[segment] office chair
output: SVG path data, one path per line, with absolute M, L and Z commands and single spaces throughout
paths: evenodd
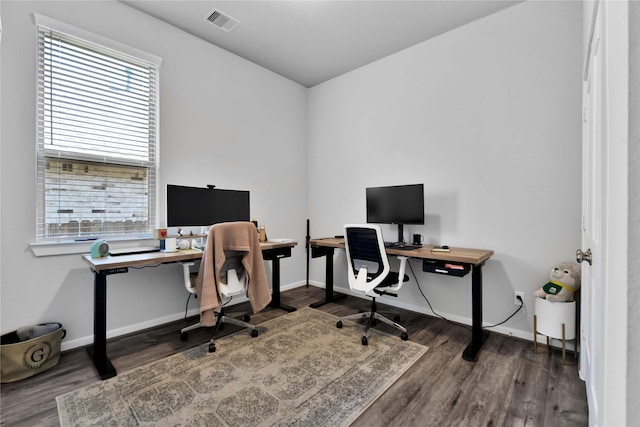
M 223 266 L 220 280 L 218 284 L 218 290 L 223 300 L 218 311 L 215 312 L 216 322 L 209 345 L 209 352 L 215 352 L 216 348 L 215 339 L 217 332 L 221 329 L 223 324 L 233 324 L 244 328 L 251 329 L 251 337 L 257 337 L 259 333 L 255 325 L 250 324 L 250 315 L 246 313 L 226 313 L 224 306 L 230 301 L 233 296 L 246 294 L 247 290 L 248 278 L 241 261 L 243 254 L 240 252 L 224 251 L 227 257 Z M 190 271 L 189 266 L 194 264 L 192 261 L 183 263 L 185 286 L 187 290 L 193 294 L 196 294 L 196 287 L 193 279 L 193 275 Z M 199 322 L 181 329 L 181 340 L 185 342 L 188 338 L 188 332 L 201 327 L 203 325 Z M 239 320 L 234 316 L 241 316 L 243 320 Z
M 349 224 L 345 227 L 345 242 L 347 259 L 348 281 L 350 289 L 363 293 L 372 298 L 371 308 L 369 312 L 360 313 L 340 318 L 336 324 L 337 328 L 343 328 L 343 320 L 368 319 L 362 339 L 362 345 L 368 345 L 368 330 L 379 320 L 401 331 L 401 340 L 408 340 L 407 329 L 396 322 L 400 320 L 397 316 L 393 321 L 384 316 L 377 311 L 376 298 L 383 295 L 398 297 L 396 293 L 409 278 L 404 274 L 408 257 L 404 256 L 397 256 L 400 261 L 399 272 L 392 272 L 388 260 L 380 226 L 369 224 Z
M 253 338 L 258 337 L 258 328 L 250 323 L 251 317 L 246 313 L 241 314 L 243 320 L 237 319 L 238 313 L 234 314 L 225 312 L 225 304 L 228 304 L 233 296 L 247 294 L 250 278 L 243 261 L 249 251 L 245 250 L 224 249 L 224 261 L 219 270 L 219 277 L 216 281 L 217 292 L 220 298 L 218 309 L 214 311 L 215 324 L 209 345 L 209 352 L 212 353 L 216 351 L 215 337 L 223 324 L 228 323 L 249 329 Z M 197 287 L 194 281 L 195 274 L 191 273 L 192 262 L 183 262 L 184 285 L 191 294 L 197 294 Z M 188 332 L 204 326 L 199 322 L 180 330 L 180 339 L 184 341 L 188 340 Z M 215 229 L 209 233 L 209 239 L 215 238 Z M 231 223 L 226 223 L 223 227 L 228 229 Z M 243 225 L 237 225 L 242 234 Z M 250 222 L 252 228 L 252 232 L 257 234 L 253 225 Z M 212 244 L 208 248 L 212 249 L 216 245 Z M 208 257 L 203 257 L 202 263 Z M 202 272 L 202 264 L 199 271 Z M 263 281 L 267 280 L 265 275 Z M 264 273 L 264 269 L 259 271 Z M 220 246 L 216 249 L 221 250 Z

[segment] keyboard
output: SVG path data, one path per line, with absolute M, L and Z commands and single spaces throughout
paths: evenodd
M 129 248 L 110 250 L 109 254 L 112 256 L 117 256 L 137 254 L 159 252 L 161 248 L 155 247 L 133 247 Z
M 387 247 L 391 249 L 402 250 L 408 251 L 411 250 L 418 249 L 422 247 L 422 245 L 410 245 L 406 244 L 408 245 L 398 246 L 394 245 L 388 246 Z

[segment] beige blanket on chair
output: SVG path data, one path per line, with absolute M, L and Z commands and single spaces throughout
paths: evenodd
M 215 312 L 221 304 L 221 297 L 217 287 L 220 277 L 221 269 L 225 261 L 225 250 L 245 252 L 242 262 L 248 276 L 247 294 L 254 314 L 265 308 L 271 302 L 271 294 L 259 242 L 259 237 L 254 224 L 247 222 L 228 222 L 214 225 L 210 228 L 196 283 L 196 289 L 200 302 L 200 323 L 204 326 L 215 326 Z

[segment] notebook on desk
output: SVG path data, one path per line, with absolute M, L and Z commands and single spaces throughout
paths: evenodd
M 268 241 L 266 242 L 277 243 L 291 243 L 295 241 L 293 239 L 283 238 L 270 238 L 266 240 Z

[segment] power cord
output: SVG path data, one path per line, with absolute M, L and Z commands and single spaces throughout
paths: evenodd
M 412 274 L 418 286 L 418 288 L 422 296 L 427 303 L 434 315 L 452 324 L 459 326 L 461 326 L 469 330 L 472 330 L 465 326 L 454 322 L 448 319 L 434 310 L 429 300 L 424 293 L 419 282 L 411 264 L 411 262 L 407 262 L 410 268 Z
M 429 300 L 424 293 L 419 282 L 411 264 L 411 262 L 407 262 L 410 268 L 412 274 L 418 286 L 419 291 L 427 303 L 434 315 L 450 323 L 464 328 L 470 331 L 473 330 L 467 326 L 452 321 L 448 319 L 434 310 Z M 492 328 L 501 325 L 505 323 L 512 318 L 523 308 L 525 308 L 524 302 L 519 294 L 517 298 L 520 302 L 520 306 L 509 316 L 501 322 L 493 325 L 483 326 L 482 329 Z
M 190 299 L 192 294 L 190 293 L 189 292 L 185 307 L 185 312 L 184 319 L 186 322 L 188 315 L 188 307 Z
M 515 298 L 520 302 L 520 306 L 508 317 L 503 321 L 499 323 L 492 325 L 487 326 L 483 326 L 483 329 L 496 327 L 505 323 L 513 317 L 523 308 L 524 308 L 524 303 L 521 296 L 519 295 Z

